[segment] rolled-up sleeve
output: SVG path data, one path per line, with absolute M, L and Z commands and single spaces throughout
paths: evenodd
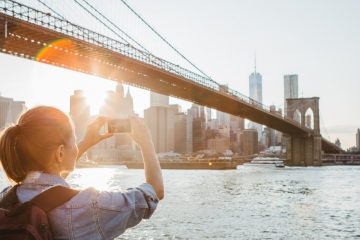
M 95 216 L 98 222 L 100 230 L 105 238 L 108 239 L 114 238 L 122 233 L 128 228 L 137 225 L 141 220 L 150 218 L 155 210 L 159 201 L 157 196 L 153 188 L 150 184 L 145 183 L 135 188 L 130 188 L 123 192 L 99 192 L 97 200 L 93 202 L 95 209 Z

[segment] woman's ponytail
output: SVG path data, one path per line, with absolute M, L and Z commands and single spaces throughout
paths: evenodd
M 26 161 L 23 157 L 21 146 L 21 126 L 17 125 L 9 127 L 2 132 L 0 138 L 0 160 L 3 167 L 9 178 L 16 182 L 21 182 L 25 177 L 28 171 L 28 165 Z

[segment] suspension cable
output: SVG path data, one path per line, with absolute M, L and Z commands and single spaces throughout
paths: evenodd
M 120 28 L 116 25 L 109 19 L 103 14 L 100 12 L 85 0 L 82 0 L 82 1 L 98 14 L 111 24 L 114 27 L 122 33 L 131 40 L 138 46 L 148 53 L 150 53 L 151 52 L 142 45 L 125 32 Z
M 171 44 L 163 37 L 148 23 L 132 8 L 129 5 L 125 0 L 119 0 L 132 12 L 148 27 L 162 40 L 172 49 L 178 54 L 191 65 L 195 68 L 206 77 L 210 79 L 212 78 L 210 77 L 206 74 L 193 63 L 188 59 L 181 53 Z
M 108 29 L 117 36 L 121 39 L 126 43 L 131 45 L 128 41 L 115 31 L 111 28 L 109 26 L 96 16 L 95 15 L 95 14 L 90 11 L 80 3 L 79 4 L 78 0 L 74 0 L 75 2 L 76 3 L 83 9 L 87 12 L 98 21 L 101 23 Z
M 62 19 L 65 19 L 63 16 L 56 11 L 41 0 L 37 0 L 37 1 L 48 9 L 54 13 L 59 17 Z

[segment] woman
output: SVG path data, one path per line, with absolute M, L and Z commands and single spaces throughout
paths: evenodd
M 99 131 L 107 119 L 100 117 L 88 126 L 84 139 L 77 145 L 72 121 L 65 113 L 53 107 L 41 106 L 30 109 L 21 116 L 17 125 L 5 129 L 0 138 L 0 158 L 3 168 L 9 179 L 21 185 L 17 188 L 17 196 L 21 202 L 26 202 L 45 190 L 57 185 L 70 186 L 64 179 L 74 169 L 76 160 L 88 149 L 102 140 L 111 137 L 109 133 L 100 136 Z M 124 192 L 115 192 L 99 191 L 93 188 L 89 188 L 82 190 L 68 202 L 50 211 L 48 215 L 55 239 L 112 239 L 118 236 L 128 228 L 134 226 L 140 222 L 142 218 L 149 218 L 157 206 L 158 200 L 164 198 L 164 192 L 162 176 L 160 166 L 156 156 L 149 131 L 138 118 L 130 118 L 132 129 L 130 135 L 141 149 L 143 157 L 145 174 L 145 183 L 137 187 Z

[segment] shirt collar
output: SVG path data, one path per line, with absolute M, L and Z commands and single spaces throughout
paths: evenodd
M 66 187 L 70 187 L 68 183 L 65 180 L 65 179 L 58 175 L 47 173 L 42 172 L 38 171 L 33 171 L 29 173 L 28 173 L 25 179 L 22 183 L 25 184 L 32 184 L 47 185 L 52 186 L 57 185 L 61 185 Z

